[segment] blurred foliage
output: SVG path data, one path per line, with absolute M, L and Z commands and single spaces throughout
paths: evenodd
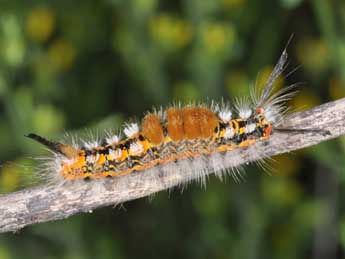
M 277 1 L 241 0 L 166 1 L 150 0 L 88 0 L 84 1 L 2 1 L 0 11 L 0 161 L 2 165 L 0 173 L 0 192 L 7 193 L 30 185 L 34 180 L 33 169 L 36 163 L 31 157 L 48 154 L 40 146 L 22 136 L 27 133 L 36 132 L 53 139 L 59 139 L 67 131 L 82 137 L 88 128 L 101 133 L 106 129 L 119 129 L 125 118 L 139 119 L 144 112 L 154 106 L 164 106 L 174 101 L 225 99 L 246 95 L 255 82 L 264 82 L 290 36 L 295 35 L 287 50 L 290 54 L 290 71 L 299 66 L 298 70 L 280 82 L 281 85 L 304 81 L 299 95 L 291 103 L 294 108 L 302 109 L 345 96 L 345 2 L 341 0 L 281 0 Z M 293 153 L 276 157 L 272 165 L 272 177 L 262 174 L 262 170 L 254 166 L 246 167 L 247 177 L 241 184 L 234 183 L 229 176 L 224 184 L 214 177 L 210 177 L 206 192 L 194 183 L 181 195 L 179 190 L 157 194 L 151 202 L 144 199 L 127 203 L 120 207 L 99 209 L 91 214 L 78 215 L 62 221 L 30 226 L 16 233 L 3 234 L 0 238 L 0 259 L 19 258 L 255 258 L 345 258 L 345 194 L 342 190 L 345 185 L 345 138 L 341 138 Z

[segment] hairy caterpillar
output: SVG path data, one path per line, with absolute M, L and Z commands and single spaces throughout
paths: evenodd
M 116 177 L 136 172 L 141 172 L 157 166 L 166 167 L 176 164 L 180 165 L 172 168 L 180 170 L 190 170 L 191 166 L 183 166 L 190 162 L 193 167 L 197 167 L 196 174 L 210 169 L 216 172 L 231 169 L 229 163 L 219 166 L 215 165 L 214 161 L 225 161 L 221 157 L 235 150 L 246 148 L 258 141 L 266 141 L 274 131 L 278 130 L 285 117 L 287 109 L 284 104 L 294 93 L 290 91 L 293 86 L 286 87 L 278 91 L 274 91 L 273 84 L 286 67 L 288 54 L 285 49 L 281 55 L 268 80 L 262 92 L 254 88 L 250 98 L 238 100 L 234 106 L 236 113 L 232 112 L 228 105 L 214 103 L 210 105 L 190 105 L 184 106 L 176 105 L 157 112 L 148 113 L 143 119 L 140 126 L 135 123 L 126 124 L 123 131 L 127 138 L 122 139 L 116 135 L 109 135 L 99 143 L 95 142 L 85 143 L 81 146 L 50 141 L 38 135 L 32 133 L 26 136 L 39 142 L 49 148 L 54 154 L 49 167 L 57 177 L 67 181 L 89 178 L 93 179 L 109 177 Z M 199 157 L 204 157 L 208 166 L 201 165 Z

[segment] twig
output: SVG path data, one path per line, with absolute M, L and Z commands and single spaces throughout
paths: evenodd
M 79 183 L 71 183 L 60 186 L 40 186 L 0 196 L 0 232 L 15 231 L 32 224 L 62 219 L 81 212 L 87 212 L 96 208 L 121 203 L 146 196 L 175 186 L 187 179 L 192 177 L 187 174 L 182 174 L 177 171 L 160 175 L 159 181 L 152 181 L 152 172 L 144 173 L 133 173 L 129 175 L 116 178 L 108 178 L 104 180 Z M 289 120 L 286 126 L 295 128 L 306 129 L 322 129 L 323 133 L 319 131 L 311 131 L 275 132 L 268 141 L 261 141 L 254 144 L 266 156 L 271 156 L 299 149 L 317 144 L 323 141 L 337 137 L 345 133 L 345 98 L 332 102 L 330 102 L 306 111 L 295 113 Z M 246 149 L 242 149 L 241 152 L 233 153 L 240 158 L 235 160 L 240 164 L 244 164 L 252 161 L 254 159 L 246 157 Z M 208 175 L 213 172 L 207 172 Z

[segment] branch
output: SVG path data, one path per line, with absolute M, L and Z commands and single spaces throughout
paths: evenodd
M 196 174 L 182 173 L 178 171 L 163 173 L 151 170 L 144 173 L 134 173 L 124 176 L 86 182 L 73 182 L 58 186 L 40 186 L 0 196 L 0 232 L 15 231 L 32 224 L 62 219 L 81 212 L 87 212 L 96 208 L 121 203 L 146 196 L 172 187 L 192 179 Z M 260 150 L 260 154 L 268 157 L 314 145 L 329 139 L 335 138 L 345 133 L 345 98 L 332 102 L 330 102 L 306 111 L 293 114 L 287 123 L 287 127 L 306 129 L 317 129 L 328 130 L 330 134 L 322 134 L 316 131 L 274 132 L 268 141 L 260 141 L 252 145 L 256 150 Z M 231 156 L 238 156 L 234 166 L 247 163 L 256 159 L 248 156 L 248 149 L 244 148 L 231 154 Z M 204 174 L 212 174 L 211 170 Z

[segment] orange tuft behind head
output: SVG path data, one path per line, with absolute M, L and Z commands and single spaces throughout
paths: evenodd
M 143 135 L 152 143 L 156 145 L 158 145 L 162 143 L 164 139 L 164 135 L 162 126 L 160 121 L 157 115 L 152 114 L 148 114 L 143 120 L 141 126 Z
M 182 110 L 178 108 L 171 107 L 166 110 L 167 129 L 170 137 L 173 141 L 178 141 L 184 139 L 184 132 L 183 117 Z
M 215 129 L 218 125 L 219 124 L 219 120 L 217 116 L 211 110 L 202 107 L 198 109 L 199 117 L 199 123 L 201 135 L 202 138 L 206 138 L 211 137 Z
M 207 138 L 211 136 L 218 125 L 219 121 L 218 117 L 209 109 L 205 107 L 200 107 L 188 106 L 181 109 L 175 108 L 170 108 L 166 111 L 167 119 L 167 125 L 168 133 L 172 140 L 175 141 L 181 140 L 185 138 L 188 139 Z
M 184 127 L 185 137 L 188 139 L 195 139 L 200 137 L 201 136 L 200 125 L 199 127 L 200 122 L 199 109 L 194 107 L 184 107 L 182 111 L 183 113 L 183 117 Z

